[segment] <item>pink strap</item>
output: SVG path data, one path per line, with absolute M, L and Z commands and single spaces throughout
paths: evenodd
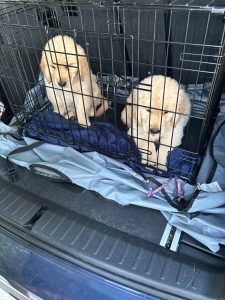
M 168 178 L 163 184 L 156 189 L 154 191 L 152 184 L 152 183 L 148 178 L 146 181 L 149 185 L 149 190 L 147 194 L 148 199 L 149 198 L 161 191 L 164 188 L 168 185 L 172 178 Z M 186 181 L 185 181 L 182 183 L 178 177 L 176 177 L 177 189 L 174 193 L 174 195 L 180 199 L 183 197 L 184 193 L 184 192 L 183 188 L 186 183 Z
M 148 199 L 150 197 L 151 197 L 159 192 L 168 185 L 168 184 L 171 180 L 173 178 L 168 178 L 161 186 L 154 190 L 153 191 L 152 182 L 149 180 L 145 181 L 149 184 L 149 190 L 147 194 Z
M 177 189 L 174 194 L 179 197 L 179 199 L 183 197 L 184 193 L 184 189 L 183 188 L 186 183 L 186 181 L 185 181 L 182 183 L 178 177 L 176 177 Z

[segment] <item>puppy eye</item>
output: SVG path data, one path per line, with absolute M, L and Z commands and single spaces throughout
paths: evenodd
M 150 109 L 146 109 L 147 112 L 151 112 L 151 110 Z
M 56 69 L 56 66 L 54 65 L 51 66 L 53 67 L 51 68 Z
M 164 114 L 167 114 L 168 112 L 169 111 L 164 111 Z

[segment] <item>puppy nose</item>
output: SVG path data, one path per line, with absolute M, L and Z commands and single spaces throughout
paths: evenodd
M 67 82 L 65 81 L 62 81 L 58 82 L 58 85 L 62 87 L 64 87 L 65 86 Z
M 153 134 L 158 134 L 160 131 L 160 129 L 156 128 L 150 128 L 150 133 Z

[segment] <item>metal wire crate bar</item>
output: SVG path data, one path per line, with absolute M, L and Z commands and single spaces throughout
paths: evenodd
M 70 146 L 80 151 L 97 151 L 120 160 L 142 173 L 154 173 L 168 176 L 175 175 L 191 180 L 195 179 L 215 119 L 218 112 L 225 75 L 224 48 L 224 18 L 225 8 L 224 1 L 193 0 L 189 1 L 128 1 L 4 1 L 0 1 L 0 88 L 13 113 L 12 123 L 16 124 L 23 134 L 65 146 Z

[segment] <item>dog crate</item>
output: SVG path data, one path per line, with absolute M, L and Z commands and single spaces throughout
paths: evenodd
M 216 116 L 218 111 L 221 92 L 225 76 L 224 47 L 224 20 L 225 6 L 222 1 L 201 0 L 183 1 L 166 0 L 152 1 L 133 1 L 129 0 L 101 1 L 0 1 L 0 82 L 14 115 L 12 121 L 18 125 L 22 133 L 27 134 L 27 126 L 32 123 L 32 136 L 38 139 L 44 139 L 62 145 L 68 145 L 82 151 L 89 144 L 88 150 L 97 151 L 121 160 L 143 173 L 154 172 L 158 174 L 175 175 L 194 180 Z M 51 105 L 46 96 L 43 78 L 39 66 L 42 52 L 47 41 L 56 35 L 69 36 L 78 44 L 83 47 L 91 69 L 96 76 L 96 80 L 101 92 L 111 103 L 111 107 L 100 118 L 92 117 L 92 124 L 101 124 L 101 130 L 96 132 L 99 126 L 84 128 L 74 125 L 76 121 L 57 116 L 49 129 L 45 113 L 53 115 Z M 150 152 L 149 147 L 145 149 L 138 147 L 139 135 L 128 137 L 126 124 L 121 122 L 121 113 L 127 104 L 134 109 L 135 103 L 127 103 L 127 99 L 134 89 L 151 91 L 152 85 L 139 85 L 144 78 L 156 75 L 161 75 L 175 79 L 179 88 L 185 90 L 191 102 L 191 110 L 179 150 L 175 152 L 172 141 L 167 145 L 175 163 L 169 167 L 166 173 L 158 162 L 152 166 L 140 159 L 143 153 Z M 75 137 L 71 128 L 75 128 L 77 133 Z M 150 120 L 152 106 L 145 107 L 150 110 Z M 88 139 L 81 139 L 85 133 Z M 174 115 L 179 115 L 179 111 L 174 111 Z M 110 131 L 113 127 L 113 139 Z M 142 106 L 137 104 L 137 110 Z M 105 139 L 100 142 L 102 135 Z M 161 145 L 155 145 L 156 149 Z

